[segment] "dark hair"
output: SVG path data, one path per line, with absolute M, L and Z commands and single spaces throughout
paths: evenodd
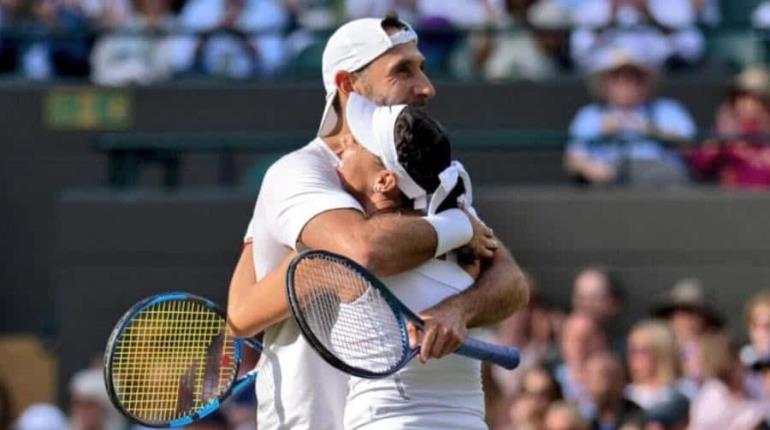
M 398 161 L 417 184 L 426 190 L 429 194 L 435 191 L 440 182 L 438 175 L 451 164 L 451 147 L 448 135 L 442 126 L 426 112 L 423 108 L 408 106 L 401 112 L 396 120 L 394 128 L 394 135 Z M 456 199 L 465 191 L 464 185 L 460 182 L 438 209 L 439 211 L 451 208 L 457 207 Z

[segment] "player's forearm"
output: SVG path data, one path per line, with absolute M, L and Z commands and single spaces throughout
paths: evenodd
M 529 298 L 529 288 L 525 277 L 513 258 L 505 248 L 501 247 L 495 253 L 494 257 L 473 286 L 456 295 L 450 297 L 441 302 L 437 307 L 446 308 L 452 308 L 463 315 L 468 327 L 477 327 L 497 323 L 527 305 Z
M 407 271 L 434 257 L 437 245 L 437 235 L 432 226 L 425 220 L 416 216 L 403 216 L 394 214 L 373 217 L 366 221 L 368 232 L 365 239 L 366 245 L 361 244 L 367 251 L 367 268 L 379 276 L 386 276 Z
M 277 268 L 258 281 L 241 275 L 237 267 L 230 286 L 230 291 L 228 303 L 228 324 L 235 335 L 243 337 L 253 336 L 271 325 L 288 318 L 289 310 L 285 290 L 285 278 L 289 263 L 296 254 L 292 253 L 287 256 Z M 249 264 L 243 261 L 244 266 Z M 239 267 L 243 263 L 239 262 Z

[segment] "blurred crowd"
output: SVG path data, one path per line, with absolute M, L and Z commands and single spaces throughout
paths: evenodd
M 690 67 L 702 63 L 707 46 L 703 31 L 721 23 L 720 0 L 0 0 L 0 72 L 33 79 L 65 77 L 91 77 L 96 83 L 114 85 L 149 83 L 182 75 L 201 75 L 242 79 L 275 77 L 290 69 L 293 63 L 308 57 L 319 63 L 324 34 L 346 20 L 395 12 L 418 30 L 430 70 L 448 72 L 457 77 L 478 77 L 492 80 L 513 79 L 546 80 L 568 71 L 591 72 L 595 69 L 594 51 L 609 44 L 644 48 L 650 62 L 659 67 L 672 68 Z M 770 2 L 765 2 L 744 18 L 758 29 L 770 28 Z
M 15 430 L 148 430 L 152 428 L 129 423 L 114 407 L 105 388 L 103 362 L 99 357 L 89 367 L 75 373 L 69 381 L 68 390 L 69 403 L 67 416 L 57 405 L 45 403 L 31 404 L 14 421 L 10 423 L 8 396 L 4 396 L 3 388 L 0 383 L 0 430 L 10 429 Z M 192 430 L 256 430 L 256 403 L 255 390 L 248 388 L 227 401 L 220 409 L 199 422 L 183 427 Z M 246 350 L 243 357 L 242 374 L 255 366 L 258 356 L 250 350 Z
M 514 372 L 486 364 L 483 368 L 487 420 L 491 430 L 770 430 L 770 290 L 762 290 L 746 300 L 743 315 L 724 318 L 713 307 L 700 280 L 693 278 L 683 278 L 657 296 L 646 314 L 627 295 L 616 274 L 601 266 L 581 268 L 573 277 L 568 309 L 550 304 L 541 296 L 535 279 L 530 278 L 532 293 L 528 306 L 493 328 L 483 329 L 490 341 L 518 346 L 521 354 L 520 366 Z M 144 427 L 129 424 L 112 406 L 103 381 L 102 361 L 96 359 L 92 366 L 76 373 L 69 382 L 69 416 L 52 404 L 35 404 L 26 408 L 10 427 L 16 430 L 148 430 Z M 257 429 L 254 390 L 247 390 L 225 403 L 221 411 L 187 428 L 201 430 L 252 430 Z M 0 429 L 9 422 L 7 398 L 0 386 Z M 250 353 L 242 367 L 246 371 L 255 365 L 258 357 Z M 748 339 L 741 347 L 737 338 Z
M 761 292 L 746 301 L 744 327 L 749 343 L 741 348 L 725 329 L 723 320 L 711 306 L 699 281 L 695 279 L 682 279 L 663 295 L 647 316 L 636 321 L 626 330 L 621 316 L 626 305 L 624 292 L 612 273 L 601 267 L 588 267 L 575 274 L 568 313 L 547 305 L 535 294 L 527 309 L 503 322 L 495 334 L 497 341 L 519 345 L 523 357 L 519 369 L 513 373 L 490 367 L 486 371 L 487 412 L 491 430 L 728 430 L 770 429 L 770 291 Z
M 633 186 L 661 187 L 686 185 L 694 182 L 713 183 L 732 188 L 767 188 L 770 184 L 770 73 L 765 66 L 751 66 L 736 76 L 714 113 L 713 129 L 699 132 L 687 108 L 676 100 L 656 96 L 656 90 L 661 68 L 648 58 L 646 47 L 640 49 L 614 44 L 595 51 L 592 69 L 587 82 L 595 102 L 579 109 L 569 127 L 569 139 L 564 158 L 565 170 L 576 182 L 596 186 L 621 184 Z

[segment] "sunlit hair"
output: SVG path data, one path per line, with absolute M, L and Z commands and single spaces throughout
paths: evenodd
M 658 320 L 644 320 L 634 325 L 629 334 L 629 344 L 631 338 L 642 338 L 647 346 L 651 348 L 655 357 L 656 365 L 656 379 L 659 384 L 664 385 L 668 385 L 674 382 L 677 378 L 679 374 L 679 354 L 675 336 L 673 332 L 665 323 Z
M 719 333 L 704 335 L 699 342 L 700 352 L 704 374 L 707 377 L 717 378 L 730 385 L 734 367 L 742 365 L 739 359 L 739 350 L 737 344 L 725 334 Z

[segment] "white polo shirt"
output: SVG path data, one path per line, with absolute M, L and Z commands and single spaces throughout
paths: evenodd
M 263 181 L 246 237 L 253 241 L 253 260 L 258 279 L 275 269 L 296 244 L 306 223 L 319 214 L 329 210 L 347 208 L 363 211 L 359 203 L 343 190 L 335 168 L 340 160 L 321 139 L 317 138 L 306 146 L 283 157 L 269 168 Z M 348 376 L 327 364 L 305 340 L 293 319 L 288 319 L 267 329 L 263 340 L 264 350 L 258 366 L 259 370 L 256 386 L 258 405 L 257 419 L 260 430 L 286 429 L 337 430 L 342 428 Z

